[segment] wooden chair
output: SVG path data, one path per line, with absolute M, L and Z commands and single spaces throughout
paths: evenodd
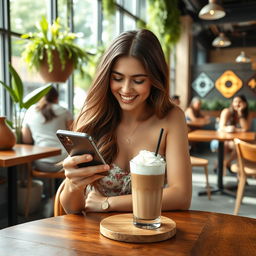
M 237 158 L 238 162 L 237 163 L 232 165 L 231 170 L 236 173 L 237 173 L 238 177 L 238 186 L 235 205 L 234 211 L 234 215 L 237 215 L 239 211 L 243 196 L 245 184 L 247 179 L 247 177 L 256 177 L 256 145 L 245 142 L 238 139 L 234 139 L 237 154 Z
M 195 156 L 190 156 L 191 164 L 192 167 L 197 167 L 195 166 L 203 167 L 204 169 L 206 180 L 207 195 L 209 200 L 211 199 L 211 192 L 208 180 L 208 160 L 203 158 L 193 157 Z
M 54 203 L 54 216 L 59 216 L 64 215 L 66 214 L 60 202 L 60 195 L 65 185 L 65 180 L 64 180 L 59 187 L 56 193 Z
M 25 204 L 25 217 L 28 217 L 29 213 L 29 207 L 30 197 L 31 193 L 32 179 L 38 177 L 36 178 L 40 178 L 57 179 L 55 178 L 63 179 L 65 178 L 64 171 L 62 170 L 58 172 L 43 172 L 38 170 L 34 170 L 31 163 L 27 164 L 29 172 L 28 181 L 27 187 L 28 186 L 27 192 L 27 196 Z

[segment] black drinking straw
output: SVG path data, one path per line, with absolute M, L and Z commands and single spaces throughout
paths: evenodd
M 155 156 L 157 156 L 159 149 L 162 137 L 164 129 L 162 128 L 161 127 L 160 134 L 158 140 L 157 147 L 155 152 Z

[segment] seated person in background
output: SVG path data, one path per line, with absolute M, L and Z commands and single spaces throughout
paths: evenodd
M 233 99 L 229 108 L 227 108 L 223 109 L 220 115 L 219 126 L 219 131 L 233 132 L 238 131 L 236 132 L 248 131 L 250 127 L 250 122 L 248 104 L 246 97 L 243 95 L 238 95 L 233 98 Z M 229 158 L 225 160 L 225 164 L 227 169 L 230 170 L 230 166 L 232 161 L 236 158 L 235 150 L 233 141 L 226 141 L 225 144 L 225 155 L 226 157 L 229 152 L 230 154 Z
M 210 117 L 208 116 L 204 116 L 201 112 L 201 101 L 199 97 L 193 97 L 189 106 L 185 111 L 186 121 L 187 119 L 187 123 L 190 127 L 201 127 L 210 123 Z
M 43 158 L 35 161 L 34 164 L 35 169 L 42 171 L 49 172 L 56 172 L 62 169 L 62 166 L 57 164 L 60 162 L 67 156 L 66 150 L 62 147 L 56 135 L 56 131 L 59 129 L 69 129 L 70 126 L 73 120 L 71 113 L 66 109 L 58 105 L 58 92 L 53 86 L 48 93 L 36 104 L 30 107 L 27 111 L 24 118 L 22 132 L 22 137 L 23 143 L 28 144 L 33 144 L 38 146 L 53 147 L 59 147 L 63 149 L 61 155 L 56 156 L 47 158 Z
M 171 99 L 173 103 L 179 106 L 180 104 L 180 96 L 176 95 L 173 95 Z

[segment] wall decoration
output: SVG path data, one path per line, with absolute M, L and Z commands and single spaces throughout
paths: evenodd
M 250 77 L 247 83 L 247 84 L 254 93 L 256 93 L 256 74 L 255 74 L 251 77 Z
M 215 86 L 220 93 L 225 97 L 227 98 L 231 98 L 238 90 L 242 88 L 242 81 L 233 71 L 229 70 L 227 70 L 216 80 L 215 85 Z
M 212 80 L 210 79 L 208 75 L 206 75 L 203 71 L 194 81 L 192 84 L 192 88 L 196 91 L 199 96 L 203 98 L 207 94 L 214 88 L 214 84 Z

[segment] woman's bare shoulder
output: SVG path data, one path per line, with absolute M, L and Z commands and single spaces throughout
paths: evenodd
M 178 106 L 174 106 L 167 114 L 164 119 L 168 127 L 176 127 L 181 125 L 179 124 L 186 124 L 184 111 L 179 107 Z

